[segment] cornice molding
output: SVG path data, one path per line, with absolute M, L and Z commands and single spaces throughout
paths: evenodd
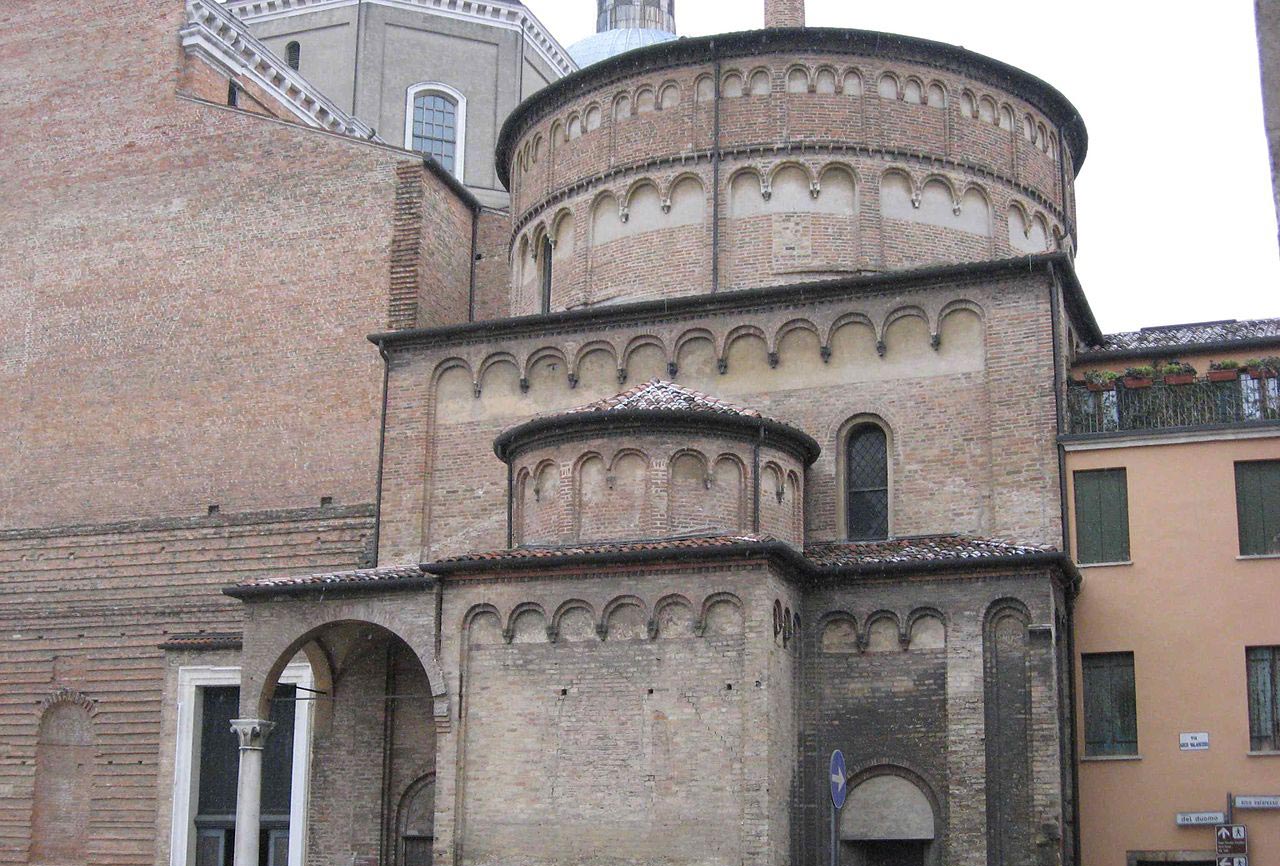
M 521 32 L 539 55 L 564 77 L 579 69 L 567 51 L 532 13 L 521 5 L 490 0 L 216 0 L 246 23 L 256 23 L 285 18 L 311 12 L 352 6 L 360 2 L 366 5 L 378 5 L 488 25 Z
M 215 0 L 186 0 L 186 21 L 179 32 L 183 50 L 204 59 L 231 76 L 241 76 L 251 81 L 273 97 L 291 114 L 304 125 L 357 138 L 378 141 L 372 128 L 339 107 L 250 33 L 244 23 Z

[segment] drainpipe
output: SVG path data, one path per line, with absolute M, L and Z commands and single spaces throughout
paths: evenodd
M 477 319 L 475 315 L 478 243 L 478 222 L 481 212 L 478 207 L 472 210 L 473 215 L 471 231 L 471 238 L 468 312 L 468 322 L 473 322 Z
M 1059 437 L 1065 432 L 1064 408 L 1062 402 L 1065 388 L 1062 351 L 1060 343 L 1062 291 L 1057 267 L 1050 263 L 1051 287 L 1051 316 L 1054 376 L 1056 448 L 1059 486 L 1060 525 L 1064 557 L 1070 554 L 1067 477 L 1065 451 Z M 1079 765 L 1077 743 L 1078 727 L 1076 719 L 1076 708 L 1074 599 L 1068 592 L 1065 596 L 1067 620 L 1067 645 L 1068 709 L 1068 758 L 1072 766 L 1070 791 L 1072 823 L 1072 859 L 1074 866 L 1080 865 Z
M 719 251 L 721 196 L 720 188 L 721 158 L 720 150 L 721 128 L 721 63 L 714 40 L 711 45 L 711 51 L 716 57 L 713 68 L 714 79 L 712 168 L 713 172 L 713 209 L 711 263 L 711 292 L 717 292 L 719 288 Z
M 372 564 L 375 568 L 379 562 L 379 555 L 383 490 L 384 465 L 388 404 L 390 358 L 384 342 L 378 341 L 378 350 L 384 365 L 377 469 L 376 474 L 375 505 L 375 521 L 372 551 Z

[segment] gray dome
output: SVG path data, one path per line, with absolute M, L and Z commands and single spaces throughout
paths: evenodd
M 616 29 L 593 34 L 569 46 L 568 51 L 580 68 L 608 59 L 631 50 L 674 40 L 678 37 L 674 34 L 660 29 Z

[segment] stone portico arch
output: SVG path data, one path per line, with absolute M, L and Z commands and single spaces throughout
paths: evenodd
M 435 773 L 438 733 L 448 732 L 449 708 L 445 680 L 435 652 L 437 599 L 435 582 L 416 568 L 391 568 L 294 578 L 280 578 L 234 587 L 226 592 L 244 602 L 240 716 L 233 724 L 241 739 L 236 828 L 259 826 L 258 803 L 262 785 L 262 749 L 271 732 L 270 707 L 281 671 L 301 653 L 312 667 L 315 691 L 299 698 L 314 701 L 315 717 L 310 786 L 313 814 L 345 817 L 314 823 L 308 830 L 308 860 L 330 862 L 336 855 L 369 857 L 396 866 L 401 850 L 396 813 L 402 796 L 416 780 Z M 257 834 L 236 832 L 235 866 L 257 866 Z

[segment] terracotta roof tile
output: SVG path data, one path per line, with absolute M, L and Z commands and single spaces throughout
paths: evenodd
M 954 535 L 934 535 L 869 542 L 827 542 L 814 544 L 804 550 L 803 557 L 813 566 L 820 569 L 984 559 L 1052 552 L 1052 548 L 1018 545 L 996 540 Z M 751 544 L 781 544 L 772 536 L 753 534 L 726 534 L 693 536 L 633 541 L 616 541 L 558 546 L 529 546 L 459 555 L 423 567 L 430 571 L 433 566 L 465 566 L 469 564 L 508 563 L 526 563 L 554 558 L 666 551 L 701 551 Z
M 1024 555 L 1051 551 L 1052 548 L 1018 545 L 995 540 L 955 535 L 936 535 L 903 538 L 870 542 L 839 542 L 819 543 L 809 546 L 805 551 L 806 558 L 820 568 L 898 563 L 945 561 L 960 559 L 985 559 L 995 557 Z
M 761 417 L 759 412 L 735 406 L 710 395 L 660 379 L 653 379 L 616 395 L 571 410 L 562 414 L 594 413 L 633 410 L 656 411 L 693 411 L 753 418 Z
M 242 644 L 241 633 L 202 633 L 178 634 L 169 636 L 164 642 L 159 645 L 161 649 L 174 650 L 202 650 L 239 649 Z
M 1280 318 L 1271 318 L 1241 321 L 1231 320 L 1149 327 L 1136 331 L 1105 335 L 1101 345 L 1093 347 L 1092 351 L 1158 350 L 1167 347 L 1272 338 L 1280 339 Z
M 744 534 L 738 535 L 686 536 L 681 537 L 631 541 L 608 541 L 559 546 L 524 546 L 508 549 L 470 553 L 441 560 L 436 564 L 446 564 L 495 561 L 533 561 L 555 557 L 595 555 L 644 551 L 695 550 L 755 543 L 776 542 L 775 538 L 761 535 Z
M 426 577 L 419 566 L 398 566 L 323 573 L 292 575 L 259 579 L 238 584 L 236 588 L 259 590 L 264 589 L 293 587 L 384 583 Z

